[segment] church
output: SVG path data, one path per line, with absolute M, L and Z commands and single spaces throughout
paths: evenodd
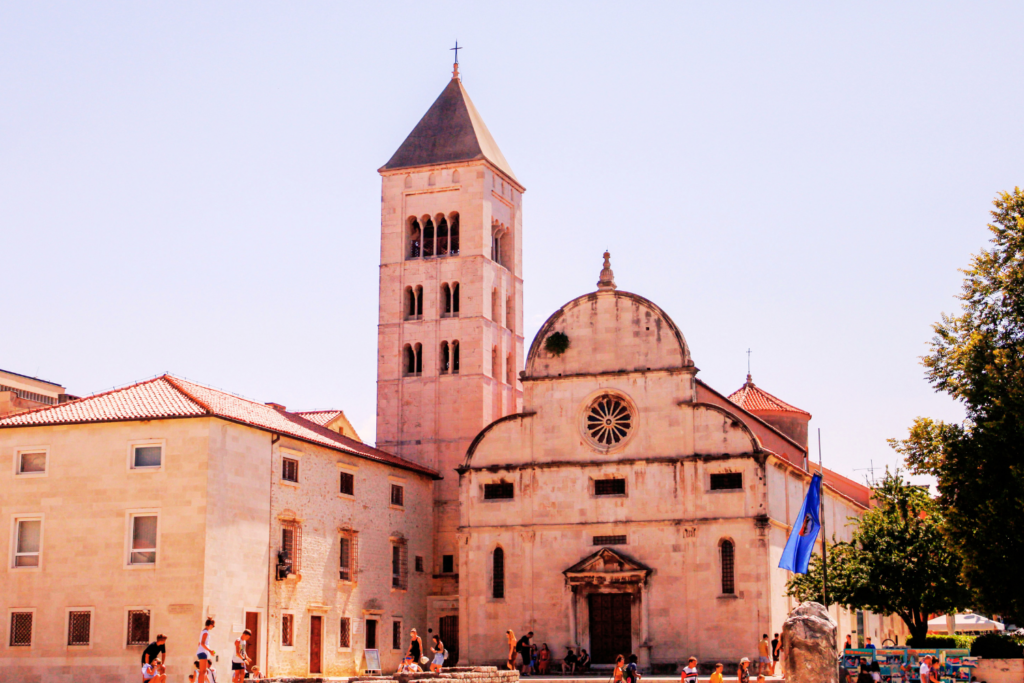
M 756 655 L 760 635 L 777 633 L 792 606 L 778 562 L 815 466 L 808 458 L 808 414 L 747 380 L 729 395 L 703 383 L 683 332 L 653 300 L 629 291 L 628 274 L 614 275 L 610 253 L 595 259 L 596 284 L 580 283 L 580 295 L 551 314 L 527 350 L 523 327 L 523 183 L 516 177 L 461 82 L 456 64 L 452 79 L 380 172 L 382 179 L 376 448 L 362 443 L 341 411 L 294 411 L 275 403 L 258 403 L 169 374 L 85 398 L 42 396 L 38 408 L 18 404 L 0 418 L 0 542 L 9 550 L 4 592 L 0 591 L 0 678 L 136 680 L 141 649 L 158 633 L 167 634 L 170 679 L 183 680 L 191 666 L 194 641 L 205 618 L 217 619 L 212 643 L 226 653 L 243 629 L 250 629 L 253 663 L 270 676 L 348 676 L 372 669 L 393 672 L 409 645 L 409 630 L 440 635 L 450 654 L 445 666 L 502 663 L 508 655 L 504 632 L 533 633 L 559 660 L 568 648 L 588 650 L 598 668 L 633 652 L 647 671 L 674 671 L 689 656 L 732 663 Z M 870 489 L 825 469 L 824 520 L 830 536 L 849 539 L 849 521 L 871 506 Z M 905 640 L 899 619 L 832 608 L 842 633 Z

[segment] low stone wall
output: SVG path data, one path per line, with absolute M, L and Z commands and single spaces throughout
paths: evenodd
M 980 658 L 973 674 L 978 680 L 987 683 L 1024 683 L 1024 659 L 994 659 Z
M 453 667 L 444 670 L 441 674 L 426 672 L 407 674 L 394 674 L 379 676 L 355 676 L 348 679 L 348 683 L 394 683 L 427 682 L 437 680 L 448 682 L 485 683 L 519 683 L 519 672 L 512 670 L 500 670 L 496 667 Z M 281 677 L 268 679 L 272 683 L 326 683 L 330 680 L 338 680 L 318 677 Z

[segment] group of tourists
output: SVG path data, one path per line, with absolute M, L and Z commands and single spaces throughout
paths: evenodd
M 435 673 L 441 673 L 443 666 L 448 654 L 440 637 L 436 634 L 432 636 L 431 651 L 431 657 L 427 657 L 424 651 L 422 640 L 418 635 L 417 631 L 414 627 L 410 632 L 410 647 L 398 669 L 398 673 L 417 673 L 425 671 L 424 667 L 429 666 L 429 671 Z
M 552 652 L 547 643 L 539 645 L 530 641 L 534 636 L 532 630 L 517 640 L 512 628 L 505 632 L 508 648 L 507 669 L 512 670 L 518 670 L 522 676 L 547 675 L 552 674 Z M 590 656 L 585 649 L 576 650 L 569 645 L 561 662 L 561 674 L 581 673 L 589 670 L 591 661 Z
M 188 675 L 189 683 L 217 683 L 213 662 L 216 652 L 211 648 L 209 639 L 211 630 L 215 627 L 215 620 L 208 617 L 199 638 L 193 672 Z M 158 634 L 155 640 L 144 649 L 141 660 L 143 683 L 166 683 L 167 677 L 165 664 L 167 635 Z M 253 633 L 247 628 L 234 642 L 234 652 L 232 656 L 232 683 L 241 683 L 245 680 L 260 680 L 262 676 L 257 666 L 253 665 L 251 658 L 247 654 L 247 645 Z

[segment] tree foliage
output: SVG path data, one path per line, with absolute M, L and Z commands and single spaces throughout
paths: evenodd
M 961 311 L 956 315 L 943 315 L 935 330 L 930 350 L 923 360 L 928 380 L 936 390 L 947 393 L 965 405 L 967 420 L 962 424 L 949 424 L 918 417 L 905 440 L 890 440 L 891 445 L 904 456 L 912 472 L 934 475 L 938 480 L 939 501 L 950 542 L 956 545 L 964 559 L 964 578 L 977 593 L 979 606 L 989 612 L 1024 620 L 1024 582 L 1008 580 L 1018 574 L 1024 554 L 1024 193 L 1017 187 L 1011 193 L 1002 193 L 994 200 L 991 247 L 972 257 L 960 295 Z
M 923 638 L 927 632 L 927 622 L 930 615 L 968 607 L 972 598 L 960 580 L 961 562 L 942 534 L 942 514 L 928 492 L 905 481 L 899 472 L 887 474 L 874 493 L 875 506 L 859 518 L 851 518 L 855 528 L 850 542 L 833 542 L 828 548 L 828 601 L 852 609 L 862 609 L 881 614 L 896 614 L 906 623 L 913 636 Z M 794 574 L 787 585 L 788 594 L 800 600 L 821 600 L 823 568 L 821 556 L 814 555 L 807 575 Z

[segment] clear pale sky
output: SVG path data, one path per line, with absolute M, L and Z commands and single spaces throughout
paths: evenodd
M 374 441 L 380 185 L 376 169 L 388 159 L 450 79 L 453 42 L 459 39 L 464 84 L 527 192 L 523 198 L 526 343 L 558 305 L 595 288 L 603 250 L 610 249 L 618 286 L 658 302 L 683 330 L 703 380 L 727 394 L 743 384 L 749 347 L 756 384 L 815 415 L 810 427 L 822 429 L 826 465 L 862 480 L 861 467 L 898 462 L 884 439 L 902 435 L 917 414 L 959 420 L 963 410 L 927 385 L 919 361 L 941 312 L 955 311 L 962 267 L 989 239 L 985 228 L 994 195 L 1023 182 L 1024 4 L 1018 3 L 288 3 L 6 3 L 0 12 L 0 368 L 43 377 L 83 396 L 166 372 L 295 409 L 343 408 L 367 441 Z

